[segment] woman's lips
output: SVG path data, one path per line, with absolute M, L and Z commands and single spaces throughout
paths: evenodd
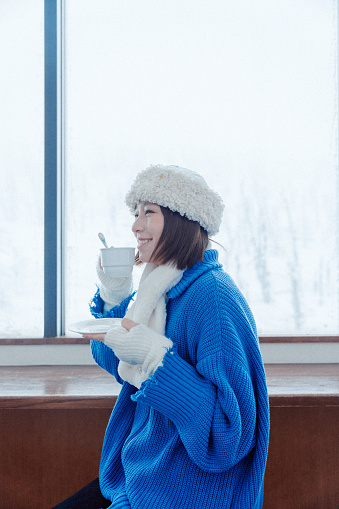
M 151 241 L 153 239 L 138 239 L 138 247 L 143 245 Z

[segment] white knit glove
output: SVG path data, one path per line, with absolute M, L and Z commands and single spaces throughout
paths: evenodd
M 100 256 L 98 259 L 96 268 L 98 277 L 101 283 L 99 288 L 100 296 L 107 305 L 104 310 L 112 309 L 111 308 L 119 304 L 131 294 L 133 290 L 133 286 L 132 275 L 125 277 L 113 278 L 106 274 L 103 270 L 100 264 Z
M 119 361 L 118 372 L 121 378 L 125 381 L 139 389 L 144 381 L 148 379 L 148 375 L 142 371 L 142 367 L 139 365 L 131 365 L 123 361 Z
M 140 365 L 143 373 L 149 376 L 154 373 L 158 366 L 162 364 L 163 358 L 167 351 L 172 348 L 173 342 L 169 339 L 153 330 L 144 324 L 133 327 L 128 331 L 121 327 L 112 329 L 107 332 L 104 342 L 108 346 L 113 349 L 114 353 L 120 360 L 132 365 Z

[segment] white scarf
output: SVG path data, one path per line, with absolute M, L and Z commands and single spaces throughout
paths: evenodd
M 172 264 L 158 266 L 152 263 L 147 263 L 144 270 L 140 281 L 136 299 L 128 310 L 125 316 L 137 323 L 146 325 L 161 335 L 165 335 L 166 319 L 166 293 L 181 280 L 184 271 L 176 269 Z M 121 360 L 118 368 L 118 372 L 122 379 L 128 381 L 139 388 L 142 382 L 147 378 L 146 374 L 142 372 L 140 365 L 131 365 Z

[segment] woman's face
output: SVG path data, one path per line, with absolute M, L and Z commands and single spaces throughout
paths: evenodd
M 135 220 L 132 227 L 132 230 L 137 240 L 139 253 L 139 259 L 143 262 L 150 262 L 154 250 L 157 245 L 162 233 L 164 225 L 164 217 L 159 205 L 143 201 L 140 201 L 136 207 L 135 212 Z M 157 263 L 155 259 L 151 262 Z

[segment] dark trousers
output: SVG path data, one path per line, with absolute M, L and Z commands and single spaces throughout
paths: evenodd
M 95 478 L 95 480 L 70 497 L 53 508 L 54 509 L 104 509 L 108 508 L 111 504 L 111 502 L 104 498 L 100 491 L 99 480 Z

